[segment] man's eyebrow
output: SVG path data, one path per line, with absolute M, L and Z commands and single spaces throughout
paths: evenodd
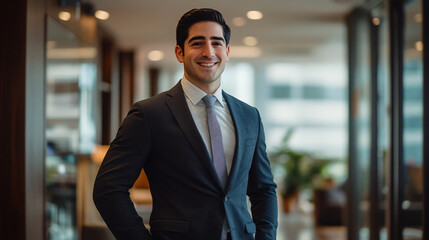
M 194 36 L 196 37 L 192 37 L 189 41 L 190 44 L 193 41 L 199 40 L 203 40 L 207 39 L 203 36 Z M 214 36 L 209 38 L 212 40 L 216 40 L 220 41 L 225 42 L 224 38 L 222 37 L 218 37 Z
M 224 42 L 225 42 L 224 38 L 222 37 L 218 37 L 215 36 L 210 38 L 212 40 L 218 40 Z
M 202 36 L 194 36 L 196 37 L 192 37 L 189 41 L 190 44 L 192 41 L 200 40 L 204 40 L 206 38 Z

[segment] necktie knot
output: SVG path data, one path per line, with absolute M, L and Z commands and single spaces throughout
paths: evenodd
M 202 99 L 206 106 L 206 108 L 213 108 L 216 101 L 217 100 L 215 96 L 210 94 L 207 95 Z

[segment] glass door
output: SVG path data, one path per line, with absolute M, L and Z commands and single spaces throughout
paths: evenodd
M 46 143 L 47 148 L 45 164 L 46 200 L 46 233 L 47 239 L 58 240 L 73 240 L 78 239 L 77 220 L 77 155 L 84 153 L 91 153 L 95 139 L 94 114 L 96 71 L 95 58 L 97 49 L 84 43 L 73 33 L 52 18 L 47 18 L 46 69 Z

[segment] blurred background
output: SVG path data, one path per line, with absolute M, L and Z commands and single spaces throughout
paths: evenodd
M 341 240 L 427 239 L 428 199 L 423 197 L 428 185 L 425 145 L 428 137 L 423 118 L 428 114 L 426 92 L 428 62 L 423 60 L 429 50 L 422 48 L 429 30 L 423 16 L 428 14 L 427 6 L 420 0 L 267 0 L 201 1 L 185 0 L 167 1 L 115 0 L 20 0 L 1 11 L 7 36 L 2 36 L 3 46 L 11 46 L 1 52 L 2 94 L 2 111 L 12 112 L 11 117 L 1 120 L 2 125 L 13 127 L 2 135 L 2 140 L 10 143 L 10 148 L 2 148 L 8 160 L 4 162 L 4 187 L 15 194 L 0 201 L 4 204 L 13 205 L 15 210 L 6 210 L 1 217 L 16 216 L 1 229 L 6 239 L 44 239 L 59 240 L 114 239 L 96 210 L 92 200 L 92 186 L 99 166 L 122 121 L 133 103 L 170 89 L 183 77 L 183 67 L 174 56 L 176 25 L 181 16 L 190 9 L 204 7 L 215 8 L 223 14 L 232 31 L 230 60 L 222 76 L 224 90 L 260 110 L 265 129 L 267 149 L 278 190 L 279 208 L 278 240 L 336 239 Z M 143 171 L 130 193 L 138 212 L 148 225 L 152 204 L 149 184 Z M 20 224 L 27 227 L 23 235 L 17 236 L 10 232 Z M 18 31 L 12 31 L 11 21 L 16 23 Z M 22 150 L 23 155 L 11 153 Z M 17 75 L 23 69 L 26 75 Z M 9 78 L 17 79 L 13 84 Z

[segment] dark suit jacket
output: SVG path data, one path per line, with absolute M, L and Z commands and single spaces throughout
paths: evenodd
M 254 233 L 257 239 L 275 239 L 277 224 L 277 202 L 274 184 L 269 162 L 266 154 L 264 133 L 259 114 L 257 110 L 225 93 L 223 95 L 229 107 L 236 130 L 236 148 L 233 163 L 225 191 L 222 188 L 213 166 L 208 152 L 194 122 L 186 102 L 183 90 L 180 83 L 168 91 L 152 98 L 135 103 L 121 126 L 99 170 L 94 187 L 94 201 L 104 220 L 117 239 L 131 240 L 136 239 L 183 240 L 219 240 L 224 219 L 227 218 L 231 232 L 232 239 L 237 240 L 254 239 Z M 130 199 L 128 190 L 132 187 L 142 168 L 147 175 L 153 199 L 153 208 L 150 220 L 150 232 L 145 228 Z M 246 195 L 250 196 L 252 216 L 248 213 Z

